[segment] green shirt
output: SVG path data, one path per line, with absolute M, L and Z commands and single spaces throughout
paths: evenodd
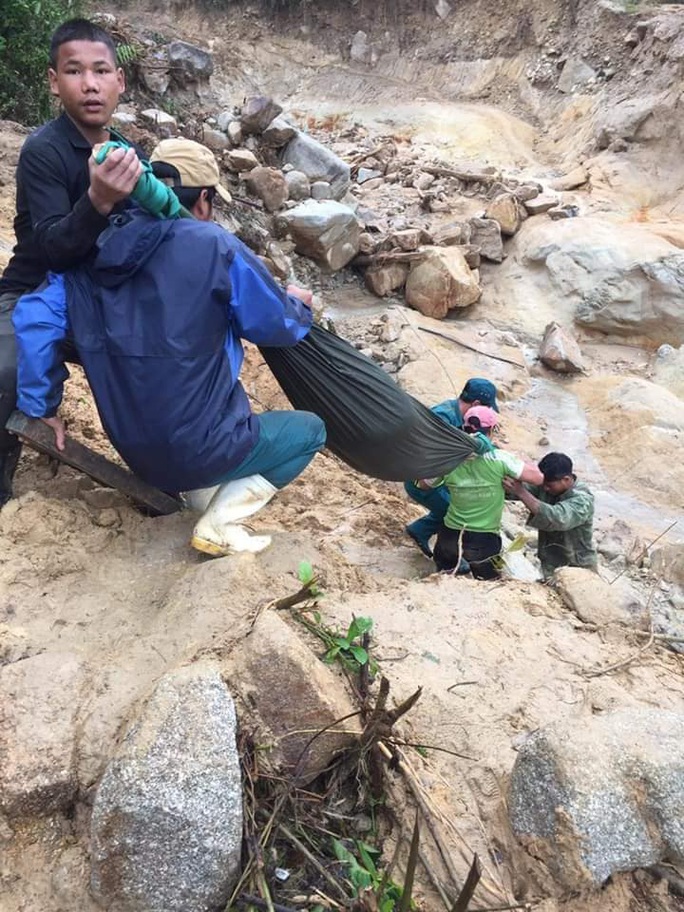
M 502 481 L 505 476 L 519 479 L 524 469 L 524 462 L 517 457 L 502 450 L 497 449 L 484 455 L 470 457 L 436 483 L 446 485 L 450 496 L 450 503 L 443 523 L 451 529 L 481 532 L 499 533 L 500 529 L 505 497 Z
M 573 487 L 559 496 L 550 495 L 541 487 L 530 487 L 531 492 L 541 502 L 538 513 L 529 517 L 528 524 L 539 530 L 538 543 L 538 553 L 544 576 L 550 576 L 557 567 L 570 566 L 594 568 L 598 562 L 593 542 L 594 497 L 587 485 L 576 481 Z

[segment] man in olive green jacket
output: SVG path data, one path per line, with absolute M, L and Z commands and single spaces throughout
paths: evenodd
M 551 577 L 557 567 L 572 566 L 596 569 L 597 558 L 593 543 L 593 529 L 594 497 L 587 485 L 577 480 L 571 459 L 563 453 L 549 453 L 538 464 L 544 476 L 544 484 L 538 487 L 525 487 L 520 482 L 510 478 L 504 478 L 503 484 L 506 491 L 521 500 L 530 511 L 527 524 L 538 530 L 538 553 L 544 578 Z

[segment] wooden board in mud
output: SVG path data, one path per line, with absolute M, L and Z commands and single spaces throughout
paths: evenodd
M 169 515 L 181 509 L 183 505 L 179 498 L 165 493 L 147 484 L 139 479 L 128 470 L 116 465 L 101 455 L 94 452 L 84 445 L 66 436 L 64 451 L 57 450 L 53 430 L 39 420 L 30 418 L 20 411 L 14 411 L 6 424 L 6 429 L 15 434 L 24 442 L 37 451 L 48 455 L 86 474 L 104 486 L 117 489 L 154 515 Z

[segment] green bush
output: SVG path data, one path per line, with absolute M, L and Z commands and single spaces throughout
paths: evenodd
M 49 118 L 52 112 L 47 76 L 50 37 L 55 28 L 63 21 L 79 14 L 82 0 L 2 0 L 2 14 L 0 18 L 0 119 L 12 119 L 28 125 L 35 125 Z

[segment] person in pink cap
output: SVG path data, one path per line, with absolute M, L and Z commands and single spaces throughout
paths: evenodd
M 535 485 L 543 483 L 543 475 L 537 466 L 499 448 L 482 455 L 474 455 L 463 462 L 445 476 L 427 483 L 431 486 L 446 485 L 451 500 L 434 548 L 434 560 L 438 570 L 472 574 L 476 579 L 496 579 L 500 574 L 493 559 L 503 551 L 500 532 L 505 496 L 502 479 L 509 478 Z M 494 409 L 484 406 L 474 406 L 465 413 L 463 428 L 469 434 L 481 433 L 490 439 L 493 429 L 499 424 L 499 416 Z

